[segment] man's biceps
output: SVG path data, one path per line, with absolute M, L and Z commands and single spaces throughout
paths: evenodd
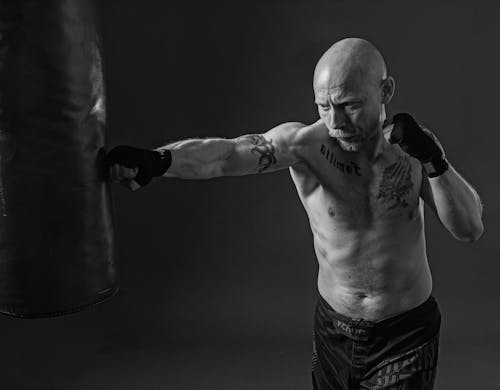
M 271 138 L 262 134 L 248 135 L 245 141 L 241 148 L 243 152 L 248 158 L 255 157 L 267 156 L 272 159 L 275 157 L 277 151 L 276 148 L 275 141 Z M 238 144 L 237 147 L 238 150 Z
M 257 164 L 257 158 L 252 152 L 251 148 L 250 146 L 240 142 L 237 142 L 234 147 L 230 155 L 223 161 L 222 168 L 225 175 L 231 176 L 235 176 L 248 174 L 253 173 Z
M 283 155 L 277 149 L 274 145 L 272 139 L 267 139 L 262 135 L 252 135 L 250 136 L 239 137 L 232 153 L 225 162 L 224 169 L 227 175 L 242 175 L 249 174 L 270 172 L 287 167 L 289 165 Z

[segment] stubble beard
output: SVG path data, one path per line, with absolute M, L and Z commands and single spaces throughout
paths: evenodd
M 339 139 L 338 142 L 339 145 L 341 149 L 347 152 L 358 152 L 362 147 L 362 142 L 347 142 Z
M 345 141 L 340 139 L 337 139 L 339 145 L 341 149 L 347 152 L 358 152 L 372 144 L 377 135 L 379 134 L 378 123 L 376 123 L 370 132 L 366 133 L 361 133 L 357 135 L 358 139 L 354 142 Z

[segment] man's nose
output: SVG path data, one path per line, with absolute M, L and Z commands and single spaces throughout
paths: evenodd
M 334 107 L 333 106 L 329 113 L 328 123 L 331 128 L 335 128 L 340 129 L 344 128 L 346 124 L 346 119 L 345 114 L 341 109 Z

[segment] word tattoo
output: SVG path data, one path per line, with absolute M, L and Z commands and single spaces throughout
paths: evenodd
M 275 155 L 275 148 L 271 140 L 267 140 L 261 135 L 249 135 L 250 142 L 255 146 L 251 149 L 251 153 L 259 155 L 258 169 L 259 174 L 269 168 L 272 164 L 276 164 L 277 161 Z
M 357 164 L 352 161 L 348 163 L 338 161 L 331 150 L 327 148 L 324 144 L 322 144 L 320 150 L 321 153 L 331 165 L 343 172 L 345 174 L 361 176 L 360 168 Z
M 411 177 L 411 168 L 409 156 L 400 156 L 396 162 L 384 169 L 377 199 L 381 199 L 383 202 L 392 203 L 389 209 L 393 209 L 399 206 L 405 208 L 409 205 L 405 198 L 410 192 L 413 185 Z

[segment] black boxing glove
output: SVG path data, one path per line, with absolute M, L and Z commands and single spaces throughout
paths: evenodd
M 138 173 L 134 179 L 139 185 L 144 186 L 151 182 L 153 177 L 158 177 L 163 175 L 171 165 L 172 159 L 170 150 L 166 149 L 156 150 L 151 150 L 133 147 L 131 146 L 121 145 L 112 149 L 106 156 L 104 160 L 106 171 L 115 164 L 121 165 L 131 169 L 138 168 Z
M 436 140 L 422 129 L 411 115 L 407 113 L 398 113 L 392 119 L 393 128 L 390 135 L 389 142 L 398 144 L 407 153 L 413 157 L 418 159 L 422 164 L 429 177 L 437 177 L 444 173 L 449 167 L 443 150 Z

